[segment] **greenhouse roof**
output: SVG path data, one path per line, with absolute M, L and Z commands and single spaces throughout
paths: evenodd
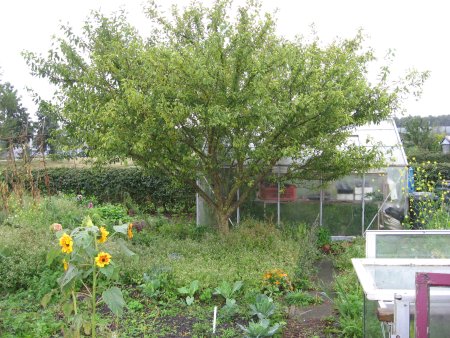
M 368 124 L 355 128 L 350 139 L 350 143 L 370 148 L 377 147 L 383 152 L 388 166 L 399 166 L 404 167 L 408 165 L 407 159 L 403 147 L 394 119 L 386 119 L 377 124 Z

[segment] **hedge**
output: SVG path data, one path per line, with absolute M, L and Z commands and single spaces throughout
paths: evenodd
M 172 179 L 162 174 L 154 172 L 147 172 L 139 168 L 134 167 L 130 168 L 105 168 L 101 169 L 85 168 L 57 168 L 47 169 L 48 184 L 44 183 L 46 175 L 43 169 L 33 171 L 34 180 L 38 183 L 38 187 L 43 193 L 54 194 L 58 192 L 73 194 L 81 194 L 87 196 L 94 196 L 100 202 L 120 203 L 130 197 L 134 203 L 154 211 L 162 208 L 164 212 L 189 212 L 193 210 L 195 203 L 195 194 L 192 188 L 179 184 Z

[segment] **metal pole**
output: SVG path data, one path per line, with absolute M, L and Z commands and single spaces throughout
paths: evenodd
M 279 166 L 277 167 L 278 171 L 278 181 L 277 198 L 277 225 L 280 226 L 280 168 Z
M 238 206 L 237 211 L 237 225 L 241 224 L 240 223 L 240 206 Z M 239 203 L 240 197 L 240 191 L 238 188 L 237 193 L 237 200 Z
M 364 236 L 365 230 L 365 174 L 363 174 L 362 179 L 362 198 L 362 225 L 361 223 L 362 236 Z
M 198 223 L 200 223 L 199 218 L 200 218 L 199 213 L 199 204 L 200 200 L 199 195 L 200 194 L 196 193 L 196 224 L 197 226 L 201 225 Z M 196 181 L 196 182 L 199 187 L 199 180 Z
M 322 226 L 323 226 L 323 193 L 323 188 L 322 186 L 323 182 L 321 178 L 320 183 L 321 187 L 320 192 L 320 199 L 319 197 L 320 202 L 319 217 L 319 225 Z

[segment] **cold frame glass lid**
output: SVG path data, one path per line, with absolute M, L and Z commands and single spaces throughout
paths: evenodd
M 351 259 L 354 267 L 367 298 L 371 300 L 379 300 L 392 301 L 397 295 L 415 300 L 415 276 L 417 272 L 423 272 L 450 273 L 450 259 L 392 259 Z M 440 289 L 432 293 L 432 298 L 443 296 L 448 297 L 450 294 L 450 290 L 446 289 L 444 290 Z

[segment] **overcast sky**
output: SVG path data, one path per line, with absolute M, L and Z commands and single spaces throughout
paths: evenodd
M 431 74 L 424 87 L 424 92 L 420 101 L 410 100 L 405 105 L 407 115 L 439 115 L 450 114 L 448 99 L 450 87 L 447 82 L 450 77 L 450 51 L 449 38 L 450 28 L 449 9 L 446 0 L 306 0 L 279 0 L 275 1 L 263 0 L 263 8 L 271 12 L 277 8 L 278 33 L 289 38 L 299 34 L 307 36 L 311 33 L 310 25 L 314 24 L 319 37 L 326 43 L 337 37 L 353 37 L 360 27 L 368 37 L 366 44 L 374 49 L 381 60 L 389 49 L 395 49 L 395 59 L 392 65 L 393 75 L 400 76 L 412 68 L 420 70 L 429 70 Z M 128 12 L 129 21 L 139 29 L 145 31 L 146 24 L 142 9 L 143 0 L 0 0 L 0 67 L 2 83 L 8 81 L 19 91 L 24 105 L 33 113 L 35 109 L 25 87 L 31 87 L 45 98 L 49 98 L 51 91 L 45 81 L 32 78 L 24 61 L 20 54 L 22 50 L 44 53 L 50 48 L 52 35 L 58 34 L 59 23 L 68 23 L 75 28 L 80 27 L 91 10 L 100 10 L 106 14 L 121 8 Z M 169 8 L 170 4 L 177 3 L 182 6 L 188 4 L 188 0 L 176 0 L 166 1 L 158 0 L 162 7 Z M 210 5 L 210 0 L 199 1 Z

